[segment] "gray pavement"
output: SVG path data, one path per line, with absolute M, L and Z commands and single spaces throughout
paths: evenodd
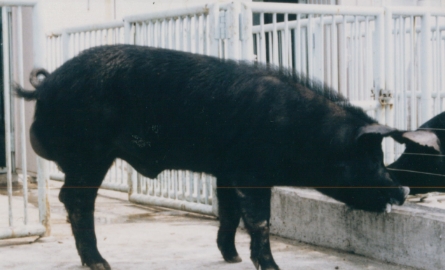
M 113 269 L 196 269 L 251 270 L 255 269 L 249 258 L 249 238 L 245 230 L 239 229 L 236 240 L 237 248 L 243 261 L 237 264 L 229 264 L 224 262 L 216 245 L 216 236 L 218 225 L 217 218 L 160 208 L 136 205 L 126 201 L 126 194 L 111 191 L 101 190 L 96 203 L 96 230 L 100 252 L 108 261 Z M 61 183 L 51 181 L 51 210 L 52 236 L 45 240 L 32 237 L 18 239 L 0 240 L 0 269 L 89 269 L 82 267 L 76 249 L 70 226 L 66 221 L 66 212 L 57 198 Z M 274 236 L 271 236 L 272 249 L 276 261 L 283 270 L 306 269 L 378 269 L 399 270 L 408 268 L 377 261 L 356 255 L 310 245 Z

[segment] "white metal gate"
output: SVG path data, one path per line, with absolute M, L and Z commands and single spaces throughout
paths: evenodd
M 126 17 L 123 22 L 116 22 L 66 29 L 52 33 L 47 36 L 47 70 L 52 71 L 69 59 L 75 56 L 81 51 L 90 47 L 123 43 L 166 48 L 202 54 L 226 57 L 231 53 L 232 46 L 211 38 L 215 33 L 209 30 L 215 27 L 216 21 L 211 21 L 210 18 L 219 18 L 212 13 L 228 10 L 215 4 L 213 11 L 208 5 L 198 5 L 182 9 Z M 164 171 L 155 179 L 149 179 L 139 174 L 124 161 L 117 159 L 105 178 L 101 187 L 120 191 L 129 192 L 129 200 L 136 203 L 156 205 L 212 215 L 216 214 L 216 207 L 214 191 L 216 181 L 214 177 L 204 174 L 185 171 Z M 51 179 L 63 180 L 63 174 L 58 170 L 56 165 L 52 162 L 50 175 Z
M 44 171 L 39 165 L 37 179 L 36 205 L 31 203 L 28 197 L 29 192 L 28 185 L 26 151 L 25 111 L 24 100 L 17 100 L 12 98 L 12 83 L 16 80 L 19 84 L 24 85 L 24 46 L 32 48 L 31 44 L 24 44 L 23 18 L 24 8 L 33 9 L 32 25 L 37 26 L 35 7 L 38 2 L 32 1 L 0 1 L 2 21 L 2 54 L 4 105 L 5 135 L 6 161 L 6 192 L 0 194 L 0 204 L 2 208 L 0 212 L 0 239 L 30 236 L 40 236 L 49 235 L 50 231 L 49 222 L 48 186 L 47 177 L 41 173 Z M 13 181 L 13 163 L 15 159 L 14 152 L 21 157 L 21 174 L 17 175 L 19 181 Z M 19 108 L 18 123 L 12 124 L 15 118 L 13 105 L 18 103 Z M 13 152 L 14 138 L 19 138 L 20 146 Z M 13 190 L 13 183 L 23 186 L 18 190 Z M 37 46 L 35 39 L 30 42 Z M 38 164 L 42 164 L 40 158 Z M 19 133 L 17 137 L 13 135 Z
M 81 50 L 98 45 L 122 43 L 160 47 L 239 60 L 256 61 L 295 69 L 311 78 L 324 82 L 350 99 L 351 103 L 360 106 L 381 123 L 404 129 L 414 129 L 432 116 L 432 107 L 435 113 L 441 112 L 445 95 L 441 77 L 445 55 L 443 36 L 445 29 L 445 12 L 426 7 L 406 8 L 360 7 L 267 3 L 256 3 L 231 2 L 192 6 L 187 8 L 127 17 L 122 21 L 61 30 L 47 36 L 48 70 L 52 71 L 68 59 L 78 54 Z M 134 172 L 128 165 L 121 161 L 116 161 L 115 166 L 111 169 L 104 182 L 103 187 L 130 192 L 130 201 L 149 203 L 205 213 L 216 213 L 214 196 L 215 180 L 210 176 L 178 171 L 166 171 L 155 181 L 150 181 Z M 385 159 L 388 164 L 402 151 L 402 147 L 387 139 L 384 144 Z M 54 168 L 52 178 L 62 178 Z

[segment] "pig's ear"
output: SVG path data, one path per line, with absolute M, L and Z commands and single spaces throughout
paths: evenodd
M 414 131 L 409 131 L 403 132 L 399 138 L 395 140 L 401 143 L 410 144 L 414 144 L 423 147 L 427 147 L 433 149 L 438 153 L 441 153 L 440 146 L 440 141 L 436 134 L 434 132 L 423 130 L 418 130 Z
M 371 137 L 383 139 L 383 137 L 391 136 L 395 136 L 397 133 L 401 133 L 399 135 L 400 137 L 402 132 L 396 129 L 387 126 L 376 124 L 371 124 L 373 125 L 368 125 L 360 128 L 356 137 L 356 141 L 360 141 L 367 137 Z
M 358 131 L 357 139 L 358 139 L 362 136 L 372 134 L 381 135 L 382 137 L 391 136 L 392 133 L 399 132 L 397 129 L 382 125 L 376 124 L 371 124 L 373 125 L 368 125 L 360 128 L 359 133 Z
M 361 128 L 360 129 L 356 138 L 356 140 L 360 140 L 369 136 L 375 137 L 376 135 L 380 135 L 381 138 L 389 136 L 393 138 L 396 141 L 402 144 L 415 144 L 423 147 L 427 147 L 432 149 L 438 153 L 441 153 L 440 146 L 440 140 L 434 132 L 422 130 L 412 131 L 402 131 L 383 125 L 374 124 L 372 125 L 368 125 Z

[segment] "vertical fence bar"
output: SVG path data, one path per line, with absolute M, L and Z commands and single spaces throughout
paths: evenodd
M 192 202 L 193 202 L 193 187 L 194 177 L 194 173 L 190 172 L 189 175 L 189 195 L 188 193 L 189 197 L 189 201 Z
M 358 16 L 356 16 L 357 23 L 356 28 L 357 26 L 356 47 L 356 55 L 357 59 L 356 60 L 357 64 L 356 73 L 357 71 L 356 84 L 358 95 L 358 99 L 363 100 L 365 95 L 364 91 L 364 87 L 363 82 L 364 84 L 363 71 L 363 53 L 362 55 L 363 49 L 362 38 L 361 23 L 362 22 L 358 21 Z
M 203 173 L 199 173 L 201 174 L 196 174 L 198 175 L 195 187 L 196 187 L 196 202 L 200 204 L 201 202 L 201 193 L 203 186 Z
M 203 17 L 202 15 L 198 15 L 197 19 L 198 23 L 197 38 L 197 52 L 200 54 L 205 54 L 204 51 L 204 39 L 203 35 L 204 29 L 203 21 Z M 196 15 L 195 16 L 196 18 Z
M 9 33 L 9 7 L 2 7 L 2 29 L 3 51 L 3 76 L 4 98 L 4 105 L 5 127 L 5 143 L 7 175 L 7 186 L 8 200 L 9 226 L 12 227 L 13 226 L 12 199 L 12 191 L 11 150 L 11 125 L 10 118 L 11 120 L 10 97 L 10 51 L 9 44 L 10 46 Z
M 331 20 L 331 24 L 326 25 L 326 41 L 325 39 L 326 44 L 327 45 L 323 46 L 325 51 L 325 63 L 322 65 L 325 66 L 324 70 L 326 78 L 326 84 L 332 87 L 332 68 L 334 64 L 333 65 L 332 58 L 333 58 L 332 53 L 332 45 L 333 47 L 332 40 L 332 35 L 333 33 L 331 25 L 334 23 L 333 18 L 334 20 L 333 16 L 331 16 L 332 22 Z
M 227 25 L 228 36 L 227 40 L 228 44 L 228 54 L 230 59 L 236 60 L 240 59 L 240 50 L 239 46 L 240 36 L 240 25 L 239 21 L 240 9 L 240 2 L 234 2 L 229 5 L 228 11 L 228 20 L 226 21 Z
M 440 33 L 439 16 L 436 16 L 436 53 L 434 58 L 435 64 L 436 75 L 435 79 L 435 83 L 436 89 L 435 87 L 436 97 L 435 102 L 434 111 L 433 115 L 439 114 L 441 111 L 439 110 L 440 106 L 441 99 L 440 98 L 440 85 L 441 85 L 440 81 L 442 77 L 440 71 L 441 57 L 440 46 L 440 42 L 441 38 L 440 37 Z
M 301 15 L 299 12 L 297 15 L 297 23 L 296 30 L 294 38 L 295 53 L 294 58 L 295 56 L 295 64 L 296 72 L 298 73 L 302 72 L 301 67 L 302 69 L 301 62 Z
M 354 16 L 354 21 L 351 25 L 351 37 L 350 41 L 351 47 L 351 64 L 352 70 L 349 72 L 351 80 L 351 86 L 349 94 L 351 99 L 355 100 L 359 99 L 359 89 L 358 87 L 359 73 L 358 71 L 359 67 L 358 63 L 359 59 L 358 49 L 359 45 L 358 40 L 359 36 L 358 21 L 358 16 Z
M 400 16 L 395 16 L 393 19 L 393 38 L 394 42 L 393 43 L 394 65 L 393 64 L 394 70 L 394 88 L 392 89 L 393 93 L 393 102 L 395 110 L 395 123 L 398 123 L 397 119 L 399 116 L 399 99 L 400 77 L 400 72 L 402 68 L 400 66 L 400 30 Z
M 212 211 L 215 216 L 218 216 L 218 208 L 217 191 L 217 182 L 216 178 L 212 177 L 211 184 L 212 182 Z
M 320 36 L 319 43 L 321 44 L 316 44 L 317 48 L 318 46 L 319 59 L 319 63 L 316 64 L 319 65 L 319 77 L 320 81 L 326 83 L 324 76 L 324 69 L 325 61 L 324 50 L 325 46 L 324 37 L 324 15 L 321 15 L 319 19 L 320 21 Z
M 335 15 L 332 15 L 331 34 L 331 41 L 332 49 L 331 47 L 332 62 L 331 60 L 332 66 L 332 76 L 331 74 L 332 80 L 331 86 L 334 90 L 338 91 L 339 90 L 338 81 L 338 46 L 337 47 L 338 41 L 337 25 L 336 22 Z
M 421 36 L 421 53 L 420 62 L 421 70 L 420 68 L 421 84 L 421 105 L 422 105 L 420 118 L 422 123 L 428 121 L 432 116 L 432 101 L 431 103 L 432 95 L 432 83 L 433 79 L 431 71 L 432 57 L 431 44 L 430 44 L 432 35 L 431 34 L 431 23 L 430 21 L 431 15 L 428 11 L 422 15 Z
M 20 115 L 19 113 L 20 121 L 20 137 L 21 161 L 23 181 L 22 180 L 23 188 L 24 210 L 24 224 L 26 225 L 28 222 L 28 197 L 27 174 L 27 157 L 26 144 L 25 121 L 25 103 L 23 97 L 19 101 L 19 105 Z M 18 68 L 17 68 L 19 83 L 22 87 L 24 84 L 24 79 L 23 56 L 23 38 L 22 15 L 22 8 L 20 5 L 17 9 L 17 40 Z
M 385 49 L 380 50 L 385 52 L 381 54 L 384 55 L 385 60 L 380 64 L 384 63 L 384 67 L 380 66 L 384 73 L 380 73 L 381 78 L 385 80 L 381 85 L 382 87 L 385 86 L 385 90 L 394 91 L 394 65 L 393 32 L 395 29 L 392 23 L 393 19 L 392 11 L 386 8 L 385 17 L 384 39 L 380 36 L 378 36 L 384 40 Z M 385 145 L 385 158 L 386 163 L 392 162 L 394 159 L 394 142 L 386 140 Z M 384 123 L 392 127 L 394 123 L 394 111 L 392 105 L 387 105 L 385 109 L 385 119 Z
M 288 19 L 289 15 L 290 14 L 285 13 L 284 16 L 284 39 L 282 35 L 281 38 L 281 43 L 283 43 L 283 49 L 282 56 L 283 54 L 283 59 L 282 63 L 283 67 L 288 68 L 289 66 L 289 23 Z
M 63 56 L 62 58 L 62 62 L 66 62 L 69 58 L 69 49 L 70 37 L 68 33 L 64 31 L 62 34 L 62 52 Z
M 242 53 L 241 58 L 244 60 L 254 60 L 253 45 L 252 22 L 253 22 L 252 11 L 246 4 L 242 4 L 241 9 L 241 26 L 240 31 L 241 47 Z
M 179 18 L 174 20 L 174 27 L 175 31 L 174 36 L 174 45 L 173 49 L 174 49 L 178 50 L 180 46 L 180 34 L 179 36 L 180 28 L 180 20 Z
M 188 33 L 190 30 L 186 27 L 190 25 L 190 21 L 188 16 L 184 16 L 182 19 L 182 50 L 188 52 L 190 48 L 186 45 L 188 45 Z
M 307 29 L 307 40 L 308 48 L 307 52 L 308 64 L 308 70 L 307 75 L 308 73 L 308 77 L 311 81 L 313 78 L 313 14 L 309 14 L 309 17 Z
M 364 89 L 365 93 L 368 93 L 372 87 L 370 83 L 370 78 L 372 77 L 372 73 L 370 72 L 372 69 L 372 57 L 371 55 L 372 51 L 370 35 L 370 29 L 369 16 L 366 16 L 365 21 L 365 63 L 364 61 L 365 68 L 365 72 L 364 77 L 365 75 L 364 84 Z
M 442 97 L 440 96 L 443 91 L 440 90 L 445 90 L 445 86 L 444 84 L 445 80 L 442 78 L 441 74 L 443 74 L 444 64 L 445 61 L 444 56 L 445 54 L 443 50 L 442 49 L 442 43 L 445 43 L 445 42 L 442 41 L 442 32 L 440 29 L 438 34 L 439 36 L 438 46 L 439 54 L 439 74 L 438 78 L 439 88 L 439 94 L 438 92 L 439 98 L 439 109 L 438 107 L 439 112 L 441 112 L 443 107 L 443 104 Z
M 204 204 L 208 205 L 210 204 L 209 199 L 210 194 L 209 193 L 210 177 L 209 175 L 204 175 L 205 179 L 205 192 L 204 196 L 205 196 Z
M 210 9 L 209 12 L 209 46 L 210 46 L 209 53 L 211 56 L 215 56 L 215 57 L 219 56 L 219 8 L 219 4 L 215 3 L 213 4 L 212 4 Z
M 196 16 L 189 16 L 189 34 L 190 32 L 188 39 L 189 39 L 188 43 L 191 45 L 189 45 L 189 49 L 188 51 L 192 53 L 196 53 L 196 41 L 195 36 L 196 20 Z
M 167 48 L 169 49 L 173 49 L 173 19 L 171 18 L 169 18 L 167 24 L 167 32 L 168 30 L 167 39 Z
M 416 73 L 415 71 L 416 77 L 416 94 L 417 94 L 418 91 L 420 95 L 422 91 L 422 80 L 421 71 L 422 65 L 421 61 L 422 53 L 422 34 L 420 31 L 417 35 L 416 42 Z M 416 105 L 417 114 L 412 116 L 414 120 L 415 118 L 416 126 L 417 128 L 420 124 L 422 120 L 421 115 L 422 107 L 421 100 L 422 102 L 421 95 L 419 99 L 416 95 Z M 421 23 L 421 17 L 417 16 L 417 21 Z
M 402 105 L 401 120 L 402 124 L 398 126 L 402 129 L 407 129 L 407 115 L 408 117 L 407 110 L 407 92 L 406 71 L 406 65 L 407 61 L 406 52 L 407 43 L 406 36 L 406 17 L 402 17 L 402 30 L 401 28 L 402 34 L 402 67 L 402 90 L 401 88 L 402 94 L 401 92 Z M 400 145 L 398 150 L 402 151 L 402 147 Z
M 260 55 L 259 62 L 267 63 L 266 62 L 266 42 L 264 26 L 264 13 L 260 13 Z
M 279 52 L 278 44 L 278 40 L 277 21 L 277 13 L 273 13 L 273 26 L 272 37 L 268 37 L 271 39 L 272 39 L 272 55 L 271 59 L 273 60 L 270 62 L 277 66 L 279 66 L 279 61 L 278 50 Z
M 346 27 L 346 15 L 343 15 L 340 32 L 339 35 L 339 43 L 340 51 L 339 49 L 340 54 L 339 69 L 340 76 L 339 77 L 340 81 L 339 82 L 339 89 L 341 94 L 347 97 L 347 53 L 346 46 L 347 42 Z
M 410 57 L 411 61 L 410 74 L 410 94 L 411 92 L 410 101 L 410 116 L 411 114 L 410 121 L 410 128 L 411 130 L 415 130 L 417 128 L 416 123 L 413 119 L 413 114 L 417 114 L 416 105 L 417 96 L 416 95 L 415 69 L 415 64 L 416 58 L 415 60 L 416 38 L 417 34 L 416 29 L 415 17 L 414 16 L 410 16 Z

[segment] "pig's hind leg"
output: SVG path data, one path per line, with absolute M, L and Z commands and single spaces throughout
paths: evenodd
M 59 195 L 59 199 L 65 205 L 71 225 L 73 234 L 75 238 L 76 246 L 83 265 L 85 264 L 94 270 L 106 270 L 111 269 L 106 260 L 102 257 L 97 248 L 97 244 L 94 226 L 94 207 L 98 189 L 103 179 L 112 163 L 115 158 L 100 158 L 94 159 L 86 157 L 83 158 L 77 157 L 67 162 L 59 162 L 65 174 L 65 183 L 62 188 Z

